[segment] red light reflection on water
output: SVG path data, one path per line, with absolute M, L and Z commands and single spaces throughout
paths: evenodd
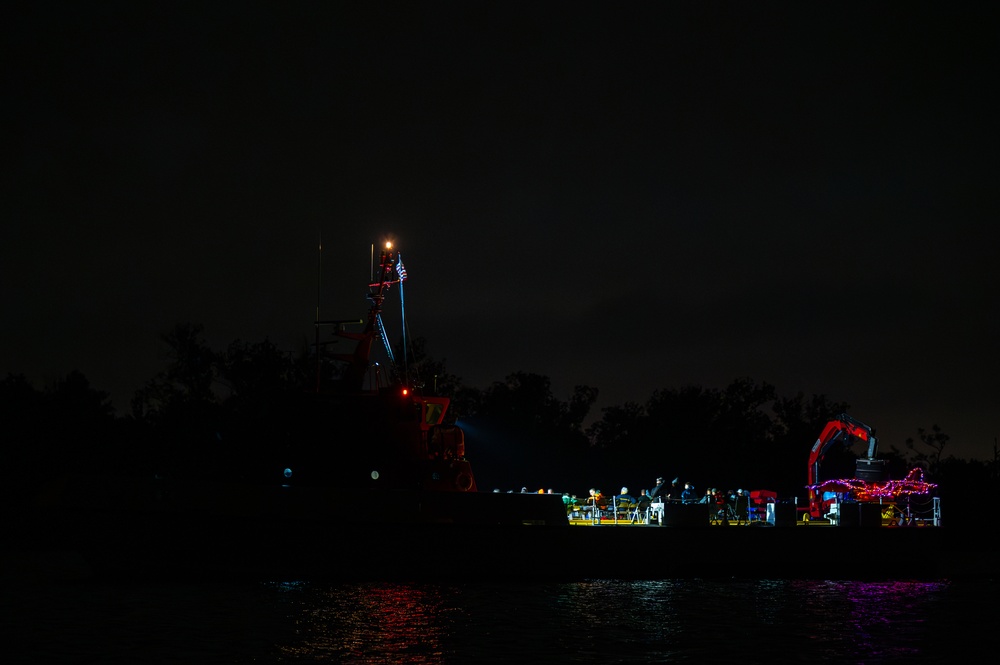
M 615 662 L 660 663 L 689 658 L 710 662 L 745 662 L 748 642 L 743 639 L 720 640 L 718 636 L 752 637 L 754 662 L 787 662 L 789 652 L 797 654 L 798 662 L 822 663 L 863 662 L 928 662 L 943 650 L 941 642 L 967 622 L 948 617 L 966 604 L 949 601 L 950 582 L 801 580 L 681 579 L 646 581 L 599 580 L 545 585 L 474 584 L 470 585 L 405 584 L 279 585 L 283 615 L 294 623 L 294 636 L 275 646 L 286 662 L 389 663 L 516 662 L 561 662 L 579 664 Z M 891 566 L 891 559 L 872 556 L 873 566 Z
M 355 663 L 436 663 L 442 661 L 441 638 L 447 631 L 446 622 L 442 620 L 442 599 L 437 591 L 407 585 L 384 584 L 363 586 L 347 585 L 326 590 L 320 599 L 312 598 L 296 618 L 297 632 L 302 639 L 294 645 L 281 647 L 282 652 L 292 657 Z

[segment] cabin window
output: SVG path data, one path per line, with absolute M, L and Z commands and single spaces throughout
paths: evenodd
M 430 425 L 437 424 L 440 420 L 443 414 L 443 405 L 439 403 L 425 403 L 424 422 Z

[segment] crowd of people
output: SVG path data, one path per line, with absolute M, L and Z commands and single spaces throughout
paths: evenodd
M 724 491 L 714 487 L 707 488 L 703 494 L 698 494 L 693 483 L 680 481 L 678 476 L 667 483 L 663 477 L 657 477 L 654 486 L 648 489 L 641 489 L 637 496 L 632 494 L 627 486 L 623 486 L 617 494 L 608 495 L 598 488 L 590 488 L 587 496 L 581 499 L 576 494 L 562 493 L 562 498 L 568 512 L 578 512 L 588 518 L 593 516 L 595 508 L 599 511 L 614 510 L 616 506 L 627 506 L 644 511 L 653 504 L 668 503 L 693 504 L 707 504 L 716 508 L 712 513 L 714 517 L 739 522 L 746 518 L 749 493 L 742 489 Z M 551 489 L 539 489 L 538 494 L 551 494 L 556 493 Z M 521 487 L 521 493 L 532 493 L 525 487 Z M 493 492 L 501 492 L 498 488 Z

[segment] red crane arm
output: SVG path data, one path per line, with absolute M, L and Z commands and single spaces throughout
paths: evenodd
M 841 414 L 827 423 L 811 449 L 808 464 L 808 485 L 812 486 L 818 484 L 819 465 L 825 455 L 826 450 L 835 442 L 842 441 L 847 444 L 854 440 L 860 440 L 868 443 L 868 457 L 873 458 L 876 452 L 877 442 L 870 427 L 846 414 Z M 810 513 L 815 517 L 819 517 L 819 501 L 814 490 L 810 489 L 809 493 Z

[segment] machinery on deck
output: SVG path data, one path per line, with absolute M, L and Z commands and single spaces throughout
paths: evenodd
M 845 414 L 840 414 L 826 424 L 811 450 L 808 463 L 809 507 L 810 518 L 821 518 L 835 499 L 827 499 L 815 488 L 819 481 L 820 464 L 830 446 L 838 441 L 847 446 L 859 440 L 868 444 L 866 457 L 857 459 L 855 474 L 857 479 L 870 483 L 879 483 L 885 479 L 886 468 L 884 460 L 876 459 L 877 449 L 877 439 L 869 426 Z
M 860 521 L 875 519 L 876 524 L 887 514 L 891 524 L 895 524 L 897 516 L 900 523 L 914 524 L 913 496 L 929 496 L 938 485 L 926 481 L 923 468 L 915 467 L 901 480 L 889 480 L 886 460 L 876 459 L 877 442 L 872 429 L 863 423 L 845 414 L 840 414 L 827 423 L 811 450 L 808 463 L 809 495 L 808 519 L 831 517 L 839 525 L 846 516 L 843 512 L 845 506 L 857 506 L 860 510 L 850 512 Z M 848 445 L 858 441 L 867 443 L 867 456 L 856 459 L 854 477 L 819 480 L 819 468 L 826 452 L 833 443 L 840 442 Z M 934 526 L 940 526 L 940 502 L 935 496 L 921 521 L 931 515 Z M 888 514 L 884 513 L 886 505 L 890 506 Z M 899 507 L 900 500 L 905 504 L 904 508 Z

